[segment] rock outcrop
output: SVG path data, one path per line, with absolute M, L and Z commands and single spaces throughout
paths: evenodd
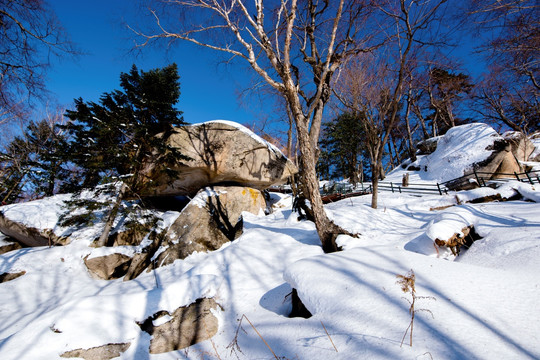
M 237 123 L 221 121 L 213 121 L 205 123 L 176 128 L 167 141 L 169 146 L 190 159 L 177 159 L 173 161 L 162 158 L 154 159 L 148 163 L 142 173 L 146 182 L 145 194 L 158 196 L 169 195 L 193 195 L 202 188 L 210 185 L 223 184 L 233 184 L 264 190 L 272 185 L 284 183 L 286 179 L 297 172 L 296 167 L 275 147 L 253 133 L 248 129 Z
M 439 139 L 440 140 L 441 136 L 438 136 L 430 138 L 424 140 L 417 143 L 416 146 L 419 151 L 418 150 L 418 155 L 425 155 L 433 153 L 436 150 Z
M 21 249 L 23 246 L 18 242 L 14 240 L 10 240 L 10 238 L 4 239 L 1 238 L 1 235 L 0 237 L 0 255 L 14 250 Z
M 164 353 L 185 348 L 210 338 L 216 334 L 218 330 L 218 319 L 212 314 L 212 310 L 217 310 L 219 306 L 213 298 L 202 298 L 189 305 L 181 307 L 170 313 L 166 311 L 159 311 L 139 324 L 142 330 L 148 333 L 152 336 L 149 349 L 150 354 L 157 354 Z
M 183 259 L 194 252 L 206 252 L 218 249 L 226 243 L 239 237 L 243 230 L 242 211 L 258 214 L 266 209 L 266 200 L 260 191 L 252 188 L 229 186 L 231 187 L 214 187 L 202 189 L 183 210 L 171 226 L 160 233 L 153 232 L 148 235 L 148 241 L 145 247 L 141 248 L 134 254 L 130 256 L 119 253 L 114 253 L 102 256 L 88 257 L 83 260 L 93 278 L 109 280 L 124 277 L 124 281 L 131 280 L 137 277 L 147 268 L 164 266 L 179 259 Z
M 514 178 L 514 172 L 520 173 L 524 170 L 518 159 L 529 157 L 532 147 L 529 140 L 523 136 L 515 133 L 508 133 L 503 137 L 487 124 L 477 123 L 471 123 L 454 127 L 448 130 L 447 134 L 420 142 L 417 160 L 411 163 L 405 163 L 407 171 L 418 171 L 423 180 L 433 180 L 446 185 L 450 190 L 462 190 L 469 189 L 479 186 L 477 178 L 481 178 L 485 181 L 492 179 L 505 178 Z
M 493 175 L 489 176 L 488 174 L 488 178 L 502 178 L 513 177 L 514 172 L 521 172 L 522 168 L 516 159 L 512 151 L 512 145 L 505 139 L 499 139 L 494 142 L 492 146 L 489 146 L 486 150 L 492 151 L 490 156 L 481 162 L 475 163 L 471 166 L 479 173 L 488 173 Z
M 203 188 L 183 210 L 180 215 L 167 231 L 161 245 L 163 250 L 155 260 L 157 267 L 169 264 L 178 259 L 183 259 L 195 251 L 204 252 L 218 249 L 224 244 L 239 237 L 242 232 L 242 221 L 241 212 L 246 211 L 257 215 L 267 207 L 264 197 L 260 191 L 252 188 L 244 187 L 219 187 Z
M 68 243 L 68 239 L 63 237 L 59 237 L 54 234 L 52 230 L 41 230 L 10 220 L 0 211 L 0 232 L 12 238 L 29 247 L 53 245 L 64 245 Z
M 468 225 L 470 226 L 465 227 L 459 232 L 456 233 L 447 239 L 440 239 L 438 238 L 434 240 L 435 244 L 440 247 L 448 247 L 452 251 L 453 255 L 458 256 L 460 252 L 462 246 L 467 248 L 471 246 L 473 242 L 481 238 L 475 230 L 473 225 Z
M 519 161 L 528 161 L 530 156 L 533 152 L 535 150 L 535 146 L 523 133 L 514 131 L 509 131 L 502 135 L 505 140 L 509 143 L 511 147 L 511 151 L 515 158 Z
M 4 273 L 0 274 L 0 283 L 2 283 L 13 280 L 26 274 L 26 271 L 23 270 L 23 271 L 12 273 Z

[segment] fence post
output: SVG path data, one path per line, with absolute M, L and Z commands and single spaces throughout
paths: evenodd
M 442 196 L 442 192 L 440 186 L 439 182 L 438 184 L 437 182 L 437 187 L 440 195 Z
M 398 185 L 399 194 L 400 193 L 402 193 L 401 188 L 402 187 Z
M 476 168 L 473 168 L 473 171 L 476 178 L 477 182 L 479 186 L 482 186 L 482 184 L 478 175 L 476 171 Z
M 534 182 L 533 181 L 527 172 L 525 172 L 525 174 L 527 177 L 529 181 L 533 186 L 534 184 Z
M 521 181 L 518 174 L 516 174 L 518 173 L 514 171 L 514 174 L 518 181 Z
M 391 188 L 393 194 L 394 192 L 393 182 L 389 183 L 391 184 Z

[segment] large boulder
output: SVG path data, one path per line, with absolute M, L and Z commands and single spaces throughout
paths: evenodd
M 214 121 L 175 128 L 173 133 L 167 140 L 168 145 L 189 159 L 164 160 L 167 156 L 154 159 L 147 163 L 142 173 L 147 184 L 145 194 L 161 196 L 166 195 L 194 195 L 197 191 L 206 186 L 220 184 L 235 184 L 263 190 L 275 184 L 285 183 L 286 179 L 297 172 L 296 167 L 283 154 L 280 150 L 256 135 L 248 129 L 237 123 L 222 121 Z
M 174 223 L 170 226 L 165 235 L 159 250 L 159 254 L 155 260 L 155 265 L 159 267 L 173 262 L 178 259 L 182 259 L 194 252 L 205 252 L 218 249 L 224 244 L 235 239 L 242 234 L 242 212 L 245 211 L 257 214 L 266 209 L 266 203 L 264 197 L 260 191 L 252 188 L 244 187 L 231 187 L 209 187 L 201 190 L 183 210 Z
M 491 178 L 514 178 L 514 172 L 520 173 L 522 169 L 512 151 L 512 144 L 507 140 L 502 138 L 495 141 L 492 146 L 489 146 L 486 150 L 492 151 L 488 158 L 472 165 L 473 168 L 484 177 Z
M 418 142 L 416 146 L 419 151 L 418 155 L 425 155 L 433 153 L 436 150 L 439 139 L 440 140 L 441 136 L 438 136 L 430 138 Z

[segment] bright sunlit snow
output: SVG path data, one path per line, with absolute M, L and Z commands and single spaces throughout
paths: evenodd
M 120 359 L 275 359 L 270 349 L 282 359 L 539 359 L 540 352 L 540 186 L 512 181 L 497 189 L 478 189 L 444 195 L 417 196 L 385 192 L 379 193 L 379 209 L 371 209 L 369 195 L 347 199 L 326 205 L 327 214 L 336 222 L 359 237 L 339 236 L 337 242 L 345 251 L 323 255 L 313 222 L 298 221 L 298 215 L 291 210 L 292 199 L 289 195 L 272 194 L 274 212 L 268 216 L 243 213 L 244 231 L 240 238 L 211 253 L 197 253 L 151 272 L 144 272 L 134 280 L 97 280 L 90 276 L 83 262 L 83 257 L 114 252 L 130 254 L 136 250 L 130 247 L 94 248 L 87 246 L 99 234 L 102 224 L 76 230 L 58 228 L 57 221 L 63 209 L 64 195 L 0 208 L 6 217 L 40 229 L 53 229 L 59 233 L 72 233 L 72 242 L 68 246 L 25 248 L 0 255 L 0 273 L 26 271 L 26 275 L 0 284 L 0 359 L 56 359 L 66 351 L 115 343 L 132 343 Z M 219 331 L 213 338 L 183 350 L 156 355 L 148 354 L 150 336 L 135 324 L 160 310 L 172 311 L 201 297 L 214 297 L 221 307 L 215 313 L 219 320 Z M 472 224 L 481 238 L 455 257 L 448 249 L 436 248 L 432 240 L 447 238 Z M 402 292 L 396 276 L 408 274 L 412 270 L 415 275 L 416 298 L 412 345 L 407 330 L 411 320 L 410 308 L 411 294 Z M 444 153 L 436 152 L 421 160 L 438 169 L 473 156 L 460 152 Z M 313 316 L 309 319 L 288 317 L 292 307 L 291 294 L 293 287 Z M 496 136 L 482 127 L 471 127 L 483 147 Z M 173 211 L 158 214 L 161 228 L 167 228 L 179 214 Z M 497 195 L 518 200 L 472 204 L 473 199 Z M 447 176 L 457 175 L 457 168 L 448 166 Z M 155 320 L 157 325 L 169 319 L 163 317 Z M 8 242 L 0 235 L 0 246 Z

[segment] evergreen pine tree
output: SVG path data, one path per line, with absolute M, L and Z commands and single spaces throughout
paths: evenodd
M 363 128 L 357 116 L 350 113 L 344 113 L 324 125 L 323 134 L 320 143 L 321 150 L 321 155 L 319 159 L 319 168 L 322 173 L 330 174 L 333 177 L 341 177 L 348 178 L 354 184 L 360 181 L 363 173 L 363 154 L 366 149 L 364 141 Z
M 101 95 L 99 103 L 91 102 L 86 103 L 81 99 L 75 100 L 76 109 L 66 114 L 71 120 L 66 127 L 71 139 L 69 146 L 71 160 L 82 169 L 81 188 L 90 188 L 102 183 L 110 183 L 115 180 L 116 197 L 108 214 L 105 229 L 98 243 L 100 246 L 105 244 L 123 199 L 127 196 L 136 196 L 145 184 L 140 172 L 145 163 L 159 156 L 174 156 L 178 158 L 186 158 L 166 146 L 166 139 L 172 131 L 173 127 L 185 124 L 180 112 L 175 107 L 180 95 L 180 86 L 176 63 L 161 69 L 155 69 L 147 72 L 138 70 L 135 64 L 129 73 L 121 73 L 120 78 L 121 89 Z M 101 188 L 110 191 L 106 186 Z
M 29 199 L 53 195 L 59 190 L 66 188 L 70 178 L 69 172 L 65 167 L 64 150 L 62 146 L 66 140 L 53 123 L 45 119 L 38 122 L 30 122 L 22 136 L 15 137 L 7 147 L 5 152 L 0 155 L 1 171 L 0 182 L 0 195 L 3 203 L 9 203 L 14 202 L 24 197 Z

